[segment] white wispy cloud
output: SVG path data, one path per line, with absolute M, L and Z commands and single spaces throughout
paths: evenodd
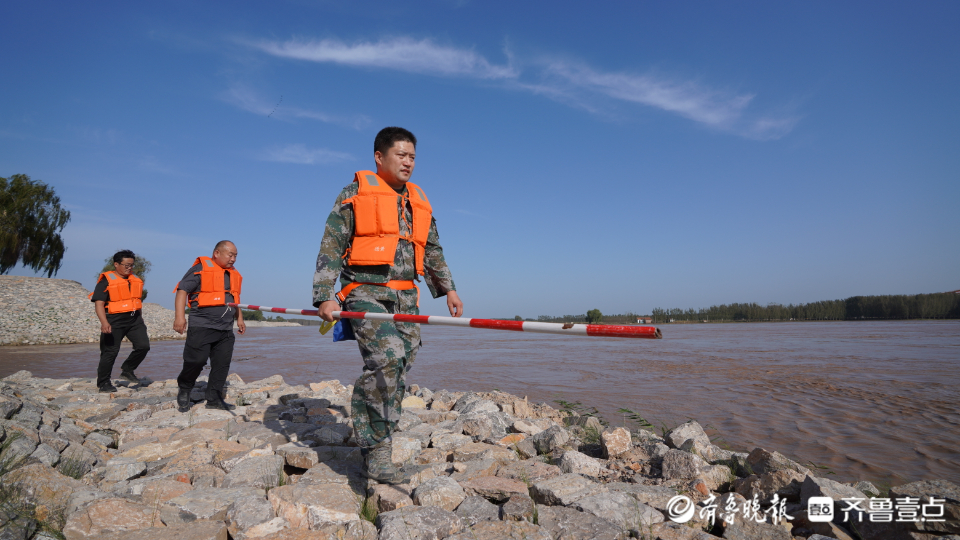
M 602 97 L 649 106 L 682 116 L 713 128 L 734 133 L 744 137 L 761 140 L 781 138 L 792 130 L 799 119 L 790 116 L 757 118 L 748 110 L 756 94 L 722 91 L 695 81 L 682 81 L 660 76 L 622 72 L 601 72 L 583 64 L 556 61 L 547 63 L 539 74 L 539 83 L 523 85 L 530 91 L 595 112 L 599 112 L 598 97 Z
M 754 93 L 719 90 L 697 81 L 623 71 L 603 71 L 582 63 L 567 61 L 530 59 L 522 71 L 515 63 L 511 51 L 505 50 L 508 61 L 502 65 L 495 64 L 473 50 L 440 45 L 429 39 L 399 37 L 374 42 L 370 41 L 348 44 L 335 39 L 274 41 L 264 40 L 245 43 L 268 54 L 279 57 L 359 67 L 387 69 L 434 76 L 461 77 L 495 82 L 507 88 L 520 89 L 599 114 L 610 115 L 611 101 L 643 105 L 676 114 L 712 128 L 759 140 L 776 139 L 789 133 L 799 120 L 792 116 L 760 116 L 751 109 L 755 97 Z
M 261 159 L 268 161 L 299 164 L 313 164 L 332 163 L 340 161 L 349 161 L 355 159 L 351 154 L 339 152 L 322 148 L 308 148 L 302 144 L 288 144 L 290 145 L 272 147 L 268 149 L 261 154 Z
M 369 125 L 371 121 L 369 117 L 360 114 L 347 116 L 343 115 L 330 114 L 320 111 L 310 110 L 288 105 L 279 100 L 270 102 L 257 92 L 243 85 L 234 85 L 222 94 L 221 98 L 226 102 L 248 112 L 281 120 L 289 120 L 301 118 L 341 125 L 359 130 Z
M 543 72 L 547 80 L 555 80 L 559 87 L 555 89 L 562 94 L 564 85 L 570 90 L 596 93 L 624 101 L 643 104 L 679 114 L 693 120 L 714 126 L 724 126 L 736 120 L 754 97 L 749 94 L 727 95 L 691 82 L 675 82 L 651 76 L 622 73 L 603 73 L 586 66 L 562 63 L 551 63 Z
M 327 62 L 354 66 L 380 68 L 422 74 L 469 77 L 483 79 L 512 79 L 519 75 L 511 65 L 496 65 L 472 50 L 440 45 L 429 39 L 418 40 L 401 37 L 373 42 L 363 42 L 348 44 L 335 39 L 309 40 L 293 39 L 281 42 L 263 40 L 250 44 L 255 47 L 273 56 L 318 62 Z

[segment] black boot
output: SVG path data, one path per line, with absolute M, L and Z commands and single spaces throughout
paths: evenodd
M 184 389 L 180 388 L 177 397 L 177 402 L 180 412 L 186 412 L 190 409 L 192 404 L 190 398 L 191 390 Z
M 229 410 L 233 410 L 236 406 L 228 404 L 220 397 L 218 396 L 214 398 L 208 398 L 205 407 L 207 409 Z

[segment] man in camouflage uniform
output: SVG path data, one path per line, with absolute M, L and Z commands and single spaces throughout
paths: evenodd
M 333 287 L 339 275 L 342 288 L 354 283 L 365 283 L 350 290 L 342 305 L 343 311 L 403 314 L 418 314 L 419 289 L 396 290 L 385 285 L 391 281 L 419 280 L 415 264 L 415 246 L 410 240 L 413 215 L 406 184 L 414 170 L 416 138 L 404 128 L 388 127 L 378 132 L 374 145 L 377 176 L 397 192 L 400 238 L 392 265 L 350 265 L 345 260 L 345 255 L 352 244 L 355 228 L 354 204 L 345 201 L 357 195 L 359 187 L 355 181 L 341 191 L 326 222 L 324 235 L 318 257 L 313 287 L 313 303 L 322 319 L 332 321 L 332 312 L 340 309 Z M 401 415 L 401 403 L 405 390 L 405 375 L 410 369 L 421 343 L 419 324 L 368 320 L 348 320 L 356 337 L 364 363 L 363 373 L 355 382 L 352 400 L 352 415 L 356 439 L 367 455 L 367 475 L 381 482 L 401 483 L 407 475 L 390 461 L 391 435 Z M 463 309 L 440 245 L 435 221 L 432 216 L 423 261 L 423 276 L 434 299 L 446 295 L 450 315 L 458 317 L 462 315 Z

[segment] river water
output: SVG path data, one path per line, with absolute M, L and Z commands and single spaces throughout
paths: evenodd
M 912 480 L 944 478 L 960 484 L 960 321 L 888 321 L 880 322 L 807 322 L 662 325 L 664 340 L 571 337 L 512 332 L 423 326 L 423 346 L 407 381 L 436 390 L 500 390 L 557 406 L 555 399 L 595 406 L 612 425 L 632 424 L 617 409 L 630 408 L 657 426 L 671 427 L 692 418 L 703 424 L 718 445 L 745 452 L 759 445 L 821 468 L 821 474 L 842 481 L 861 479 L 895 485 Z M 348 385 L 359 375 L 361 362 L 355 343 L 334 343 L 311 327 L 291 328 L 251 328 L 237 340 L 232 369 L 247 382 L 279 373 L 292 385 L 336 378 Z M 96 343 L 52 346 L 0 347 L 0 378 L 24 368 L 39 377 L 94 377 L 99 353 Z M 182 341 L 154 341 L 152 349 L 138 373 L 159 380 L 177 377 L 181 363 Z M 127 343 L 115 368 L 115 377 L 129 347 Z

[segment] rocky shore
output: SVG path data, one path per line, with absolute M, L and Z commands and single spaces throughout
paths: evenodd
M 60 344 L 98 342 L 100 335 L 100 325 L 88 296 L 90 292 L 77 282 L 69 280 L 34 277 L 0 276 L 0 345 Z M 144 303 L 142 312 L 150 340 L 181 339 L 185 337 L 172 330 L 174 312 L 155 303 Z
M 412 472 L 410 482 L 395 486 L 375 483 L 362 475 L 363 458 L 352 437 L 349 387 L 332 380 L 292 387 L 279 375 L 248 383 L 231 374 L 226 399 L 237 406 L 232 412 L 204 408 L 202 379 L 192 396 L 196 404 L 186 413 L 177 411 L 175 380 L 148 381 L 99 395 L 92 379 L 42 379 L 22 370 L 0 381 L 0 539 L 135 540 L 151 539 L 244 540 L 369 539 L 373 540 L 622 539 L 630 537 L 667 540 L 758 539 L 957 539 L 960 532 L 960 487 L 944 480 L 919 481 L 881 491 L 867 482 L 844 484 L 825 478 L 776 452 L 759 448 L 740 454 L 714 446 L 695 421 L 658 435 L 644 429 L 606 426 L 596 417 L 576 415 L 503 393 L 433 391 L 413 386 L 404 401 L 404 414 L 392 442 L 393 460 Z M 831 497 L 839 504 L 833 521 L 810 512 L 812 497 Z M 842 498 L 862 500 L 858 510 L 843 512 Z

